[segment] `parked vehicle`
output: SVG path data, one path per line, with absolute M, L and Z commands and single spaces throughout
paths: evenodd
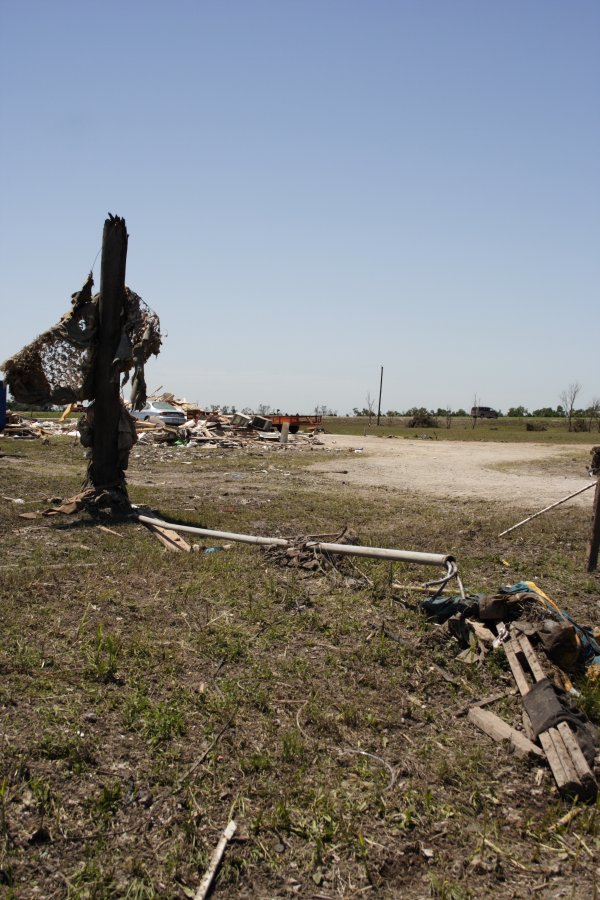
M 171 426 L 172 427 L 178 427 L 184 424 L 187 419 L 185 412 L 172 404 L 165 401 L 147 401 L 144 407 L 140 410 L 130 410 L 132 416 L 143 421 L 148 421 Z
M 498 412 L 492 408 L 485 406 L 478 406 L 476 407 L 472 407 L 471 412 L 471 418 L 498 418 Z

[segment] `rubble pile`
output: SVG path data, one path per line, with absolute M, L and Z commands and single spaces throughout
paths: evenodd
M 150 421 L 137 421 L 136 426 L 140 443 L 174 444 L 195 447 L 230 449 L 241 449 L 249 444 L 264 443 L 281 445 L 281 433 L 267 417 L 237 413 L 225 414 L 218 410 L 208 410 L 182 399 L 177 398 L 171 393 L 165 392 L 149 396 L 147 400 L 167 402 L 184 412 L 188 417 L 185 423 L 177 428 Z M 293 446 L 296 450 L 302 445 L 322 445 L 313 431 L 289 434 L 285 446 Z
M 340 574 L 344 569 L 355 570 L 354 566 L 348 557 L 337 557 L 333 554 L 310 545 L 317 541 L 328 541 L 338 544 L 356 545 L 360 544 L 358 535 L 354 530 L 345 529 L 338 535 L 315 535 L 299 537 L 289 543 L 292 545 L 287 547 L 273 546 L 265 548 L 265 552 L 272 562 L 283 567 L 299 568 L 311 571 L 318 570 L 325 573 L 334 570 Z
M 288 436 L 285 444 L 281 443 L 281 435 L 277 429 L 266 431 L 263 417 L 251 417 L 240 414 L 225 415 L 220 412 L 207 411 L 185 401 L 175 400 L 172 394 L 165 394 L 149 399 L 158 399 L 173 403 L 184 411 L 189 416 L 183 425 L 176 427 L 153 421 L 137 419 L 134 423 L 140 445 L 165 445 L 192 448 L 239 450 L 251 445 L 264 449 L 299 450 L 323 445 L 314 433 L 299 432 Z M 2 433 L 3 437 L 34 439 L 65 436 L 79 437 L 79 422 L 69 406 L 61 418 L 47 419 L 25 418 L 9 411 L 6 425 Z
M 78 436 L 74 421 L 63 421 L 48 419 L 42 420 L 26 418 L 12 412 L 8 412 L 6 424 L 2 432 L 2 436 L 18 439 L 46 439 L 50 437 L 59 435 L 68 436 Z
M 580 625 L 531 580 L 500 588 L 497 594 L 490 597 L 478 595 L 455 597 L 437 595 L 424 601 L 422 605 L 428 616 L 443 626 L 446 632 L 463 648 L 457 658 L 470 665 L 481 665 L 493 651 L 504 651 L 523 705 L 521 727 L 514 727 L 501 717 L 477 704 L 468 708 L 469 720 L 495 741 L 507 741 L 517 755 L 546 758 L 560 794 L 594 802 L 598 793 L 597 773 L 600 769 L 600 733 L 576 703 L 581 694 L 574 686 L 570 676 L 585 676 L 590 685 L 600 678 L 600 632 L 590 626 Z M 504 695 L 497 695 L 484 703 L 490 704 Z

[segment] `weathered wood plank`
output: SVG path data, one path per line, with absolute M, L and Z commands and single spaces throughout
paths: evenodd
M 179 533 L 172 530 L 157 526 L 149 525 L 145 525 L 167 549 L 177 552 L 180 551 L 191 553 L 191 546 Z
M 516 655 L 514 643 L 514 639 L 511 639 L 502 645 L 503 646 L 517 686 L 522 696 L 524 696 L 530 691 L 530 685 L 526 677 L 523 669 Z
M 523 734 L 515 729 L 493 712 L 474 706 L 468 711 L 468 719 L 495 741 L 508 741 L 516 754 L 521 757 L 530 756 L 544 757 L 543 751 Z
M 536 682 L 542 681 L 547 677 L 531 644 L 527 636 L 523 634 L 519 634 L 518 638 L 518 642 L 521 648 Z
M 597 795 L 598 787 L 595 777 L 570 727 L 567 722 L 562 722 L 556 727 L 562 738 L 565 748 L 569 755 L 572 762 L 578 778 L 582 785 L 586 799 L 591 799 Z
M 577 775 L 566 753 L 559 734 L 554 728 L 539 735 L 539 739 L 560 792 L 571 796 L 577 793 Z

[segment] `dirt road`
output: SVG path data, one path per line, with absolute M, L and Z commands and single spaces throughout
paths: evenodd
M 427 493 L 442 497 L 465 497 L 505 501 L 534 511 L 560 499 L 591 482 L 584 468 L 589 455 L 587 449 L 553 445 L 464 442 L 389 439 L 372 436 L 361 437 L 327 434 L 319 436 L 327 448 L 353 450 L 355 454 L 343 462 L 348 474 L 340 474 L 340 459 L 317 465 L 321 472 L 329 471 L 332 479 L 364 485 L 375 485 Z M 568 503 L 592 506 L 594 491 L 591 489 Z

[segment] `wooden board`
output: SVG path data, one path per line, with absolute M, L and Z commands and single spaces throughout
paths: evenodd
M 543 751 L 523 734 L 512 727 L 506 722 L 491 711 L 474 706 L 468 711 L 468 719 L 494 740 L 499 741 L 509 741 L 516 754 L 521 757 L 530 756 L 544 756 Z
M 191 545 L 184 540 L 179 533 L 169 529 L 143 523 L 157 538 L 168 550 L 175 551 L 191 552 Z
M 597 785 L 595 777 L 569 725 L 565 722 L 560 722 L 556 729 L 560 735 L 566 750 L 571 759 L 579 781 L 583 787 L 587 798 L 593 798 L 597 792 Z

